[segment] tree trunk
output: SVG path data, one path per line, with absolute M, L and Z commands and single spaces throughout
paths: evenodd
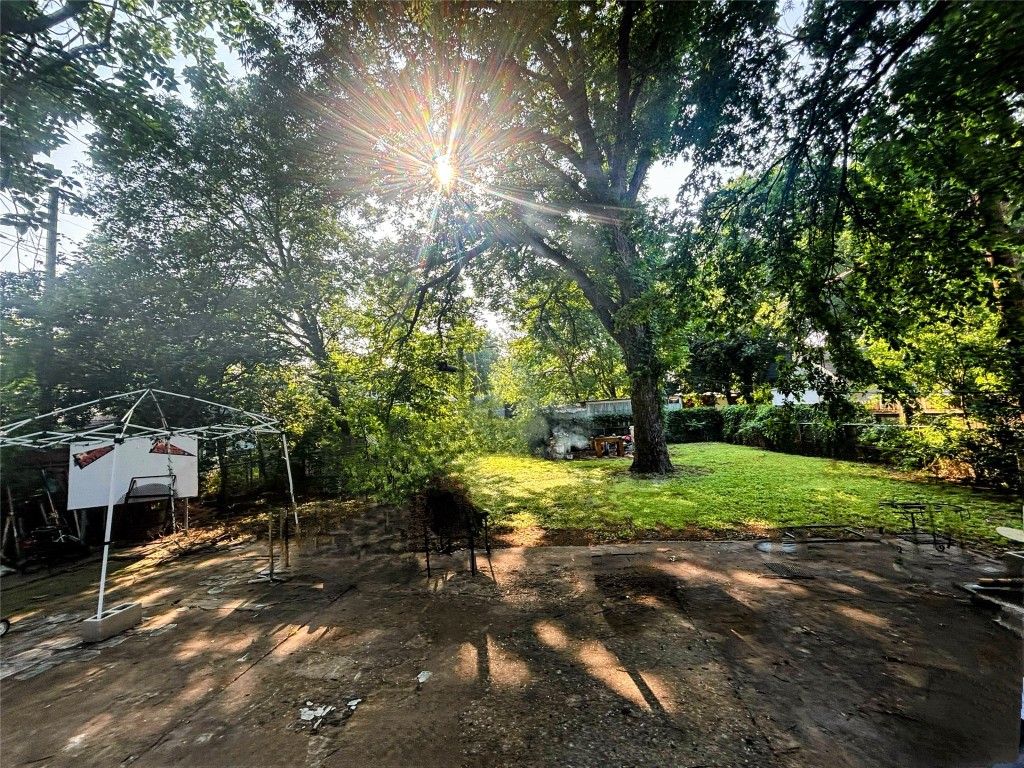
M 623 329 L 616 335 L 616 339 L 622 347 L 626 369 L 631 381 L 631 400 L 633 417 L 635 454 L 631 472 L 645 474 L 665 474 L 673 471 L 665 438 L 662 412 L 661 369 L 654 346 L 651 329 L 645 325 L 635 325 Z
M 216 444 L 219 472 L 219 485 L 217 497 L 217 506 L 219 510 L 223 511 L 227 509 L 228 503 L 229 481 L 229 470 L 226 452 L 225 440 L 217 440 Z
M 265 453 L 260 439 L 256 438 L 257 459 L 261 490 L 267 490 L 269 486 L 268 478 L 267 465 Z

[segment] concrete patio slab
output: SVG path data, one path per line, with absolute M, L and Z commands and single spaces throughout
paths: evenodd
M 109 600 L 143 602 L 144 623 L 104 642 L 85 645 L 76 633 L 96 594 L 78 578 L 64 595 L 56 578 L 23 585 L 5 576 L 2 589 L 26 605 L 0 644 L 0 749 L 4 766 L 455 766 L 987 766 L 1016 758 L 1022 673 L 1021 642 L 954 585 L 1002 570 L 998 562 L 970 553 L 887 543 L 825 544 L 761 551 L 751 542 L 659 542 L 593 547 L 509 548 L 478 556 L 479 575 L 470 577 L 465 554 L 432 558 L 434 577 L 427 579 L 422 558 L 412 554 L 345 553 L 324 537 L 301 542 L 283 584 L 258 578 L 266 563 L 261 545 L 251 541 L 115 574 Z M 782 578 L 766 564 L 779 562 L 800 578 Z

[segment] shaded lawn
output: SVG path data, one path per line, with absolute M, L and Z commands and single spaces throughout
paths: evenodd
M 637 536 L 662 529 L 707 531 L 716 536 L 727 536 L 792 525 L 835 524 L 902 530 L 909 527 L 902 517 L 877 506 L 881 501 L 927 501 L 964 505 L 970 515 L 963 528 L 966 541 L 1009 544 L 994 531 L 997 525 L 1021 526 L 1020 505 L 1013 497 L 987 494 L 868 464 L 783 454 L 720 443 L 698 443 L 669 446 L 672 459 L 679 472 L 667 478 L 634 478 L 628 473 L 630 459 L 603 459 L 557 462 L 518 455 L 488 455 L 475 460 L 467 476 L 473 502 L 491 512 L 492 527 L 499 532 L 541 528 L 550 532 L 589 530 L 601 540 Z

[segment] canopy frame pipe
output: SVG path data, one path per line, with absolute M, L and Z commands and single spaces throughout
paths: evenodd
M 266 415 L 196 397 L 154 388 L 146 388 L 95 399 L 0 426 L 0 448 L 11 447 L 45 449 L 68 445 L 74 442 L 98 442 L 112 440 L 113 446 L 97 611 L 97 620 L 103 616 L 114 506 L 114 480 L 118 457 L 118 448 L 128 437 L 148 437 L 184 435 L 203 441 L 227 439 L 246 434 L 272 434 L 281 436 L 288 486 L 289 498 L 297 529 L 299 520 L 286 434 L 279 421 Z M 45 419 L 53 419 L 89 408 L 131 398 L 135 400 L 122 417 L 110 423 L 65 430 L 44 429 L 18 434 L 25 427 Z M 158 395 L 176 398 L 216 408 L 247 422 L 243 424 L 226 422 L 187 427 L 169 425 Z M 147 397 L 154 401 L 161 424 L 160 428 L 132 422 L 135 410 Z

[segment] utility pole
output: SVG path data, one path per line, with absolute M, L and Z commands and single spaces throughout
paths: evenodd
M 47 228 L 47 237 L 45 271 L 44 296 L 46 300 L 50 300 L 52 291 L 56 276 L 57 252 L 57 227 L 59 196 L 59 187 L 55 185 L 49 189 L 49 198 Z
M 56 280 L 57 254 L 58 214 L 60 191 L 56 183 L 49 191 L 47 226 L 46 258 L 44 267 L 41 318 L 44 325 L 40 348 L 36 362 L 36 381 L 39 392 L 38 407 L 43 414 L 52 410 L 55 400 L 53 395 L 54 379 L 53 375 L 54 337 L 52 320 L 53 296 Z

